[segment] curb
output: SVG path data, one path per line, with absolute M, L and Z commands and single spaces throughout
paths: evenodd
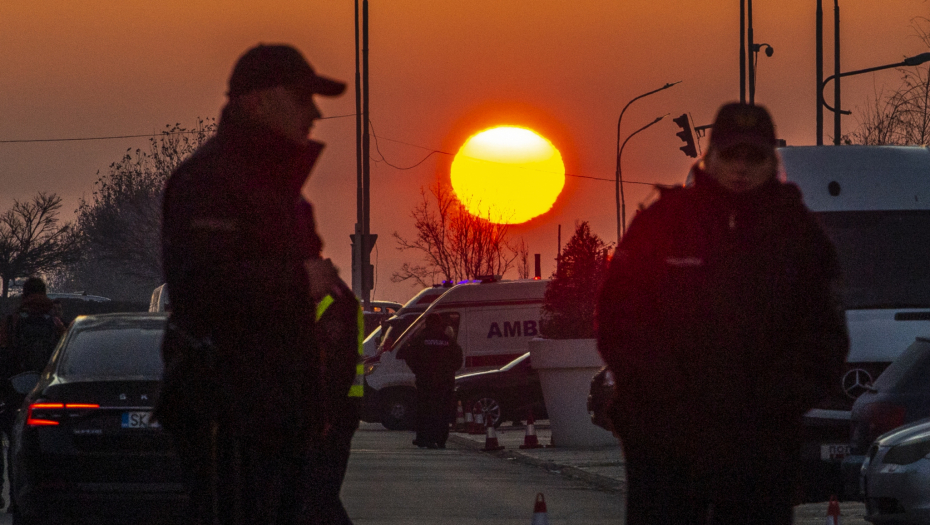
M 592 473 L 576 467 L 561 464 L 532 457 L 523 453 L 518 449 L 505 449 L 497 451 L 484 452 L 482 444 L 474 440 L 451 433 L 447 439 L 461 448 L 485 453 L 502 459 L 509 460 L 545 469 L 550 473 L 584 482 L 606 492 L 617 493 L 626 493 L 626 483 L 612 478 Z

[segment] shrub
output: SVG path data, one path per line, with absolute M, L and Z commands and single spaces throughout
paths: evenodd
M 576 339 L 591 338 L 595 337 L 594 313 L 598 295 L 602 284 L 606 276 L 608 259 L 607 257 L 608 245 L 595 234 L 591 232 L 589 224 L 585 221 L 578 224 L 574 234 L 560 254 L 560 262 L 548 285 L 545 293 L 541 326 L 541 333 L 543 337 L 551 339 Z

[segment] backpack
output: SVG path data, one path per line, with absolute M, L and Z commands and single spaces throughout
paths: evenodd
M 58 325 L 54 316 L 47 313 L 32 313 L 21 310 L 16 316 L 11 339 L 13 349 L 15 356 L 15 363 L 19 368 L 19 372 L 32 371 L 40 372 L 45 368 L 60 337 Z

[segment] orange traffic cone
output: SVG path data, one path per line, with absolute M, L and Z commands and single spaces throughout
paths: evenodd
M 466 431 L 466 422 L 464 413 L 461 401 L 458 401 L 457 406 L 456 416 L 454 430 L 456 432 L 462 432 Z
M 486 419 L 486 438 L 485 447 L 481 450 L 486 451 L 495 451 L 504 449 L 504 447 L 500 445 L 496 434 L 496 430 L 492 423 L 492 422 L 490 417 Z
M 474 426 L 468 434 L 481 434 L 484 430 L 484 419 L 482 411 L 476 411 L 474 415 Z
M 538 440 L 535 429 L 535 420 L 531 409 L 528 414 L 524 444 L 519 446 L 520 449 L 533 449 L 542 447 Z
M 827 508 L 826 521 L 825 520 L 826 525 L 840 525 L 840 508 L 839 503 L 835 495 L 832 495 Z
M 472 435 L 474 428 L 474 420 L 473 415 L 470 411 L 464 414 L 465 422 L 465 426 L 464 431 Z
M 542 493 L 537 493 L 535 501 L 532 521 L 530 525 L 549 525 L 549 522 L 547 514 L 547 509 L 544 497 Z

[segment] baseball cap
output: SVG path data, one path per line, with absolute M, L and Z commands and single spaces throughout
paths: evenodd
M 261 44 L 249 50 L 239 58 L 230 77 L 228 96 L 233 97 L 254 91 L 279 86 L 294 86 L 310 93 L 326 96 L 336 96 L 342 94 L 346 87 L 345 83 L 318 75 L 298 50 L 288 45 L 270 45 Z
M 711 131 L 710 146 L 720 151 L 736 145 L 746 144 L 764 148 L 774 148 L 777 144 L 773 122 L 769 113 L 764 107 L 739 103 L 728 103 L 720 108 L 717 115 Z

